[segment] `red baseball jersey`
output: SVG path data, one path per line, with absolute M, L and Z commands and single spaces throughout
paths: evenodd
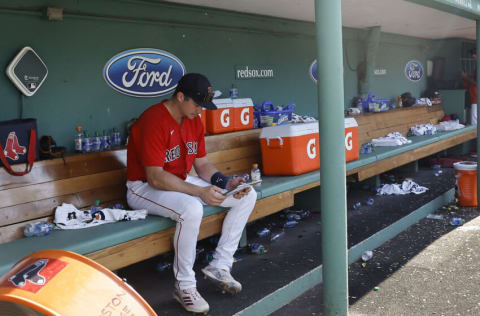
M 161 103 L 154 105 L 149 108 L 141 115 L 132 128 L 128 143 L 127 156 L 127 179 L 130 181 L 146 181 L 145 167 L 150 166 L 158 166 L 184 180 L 191 169 L 195 158 L 200 158 L 206 156 L 204 131 L 200 116 L 191 120 L 184 118 L 181 125 L 172 117 L 162 101 Z

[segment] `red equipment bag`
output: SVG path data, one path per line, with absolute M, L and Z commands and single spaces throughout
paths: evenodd
M 38 155 L 37 134 L 36 119 L 16 119 L 14 120 L 0 122 L 0 166 L 3 165 L 10 174 L 20 176 L 28 173 L 32 170 L 34 161 L 37 159 Z M 27 163 L 25 171 L 19 172 L 13 170 L 10 165 L 14 164 L 23 163 L 23 161 Z

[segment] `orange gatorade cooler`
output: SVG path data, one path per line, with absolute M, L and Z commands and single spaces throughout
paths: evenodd
M 204 108 L 202 108 L 202 111 L 199 115 L 205 132 L 206 134 L 206 109 Z
M 221 133 L 230 132 L 234 130 L 234 113 L 233 100 L 229 98 L 227 99 L 214 99 L 213 102 L 217 107 L 217 110 L 206 110 L 207 114 L 206 118 L 207 122 L 207 131 L 211 134 L 217 134 Z
M 297 175 L 321 168 L 320 167 L 318 122 L 282 125 L 263 128 L 260 135 L 260 139 L 263 167 L 263 173 L 266 175 Z
M 344 118 L 345 130 L 345 148 L 346 160 L 347 162 L 359 159 L 359 155 L 358 132 L 358 124 L 354 118 Z
M 253 129 L 253 109 L 254 105 L 252 99 L 248 98 L 244 98 L 240 99 L 233 99 L 234 111 L 234 131 L 242 130 Z
M 470 161 L 464 161 L 460 162 L 457 162 L 453 164 L 455 172 L 456 184 L 455 183 L 456 190 L 455 195 L 458 199 L 461 206 L 478 206 L 477 193 L 477 163 Z
M 262 153 L 263 169 L 265 175 L 297 175 L 321 168 L 320 167 L 318 122 L 297 124 L 281 125 L 270 127 L 266 127 L 262 129 L 260 136 L 261 149 Z M 358 134 L 358 124 L 354 118 L 345 118 L 344 122 L 345 126 L 345 143 L 346 161 L 351 161 L 359 158 Z
M 109 270 L 89 259 L 75 253 L 62 250 L 42 250 L 31 254 L 20 260 L 7 274 L 0 278 L 0 315 L 25 316 L 29 315 L 66 316 L 106 315 L 112 316 L 129 315 L 140 315 L 153 316 L 157 315 L 153 310 L 136 291 Z

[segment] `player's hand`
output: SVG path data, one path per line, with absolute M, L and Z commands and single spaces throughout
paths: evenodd
M 462 79 L 463 78 L 467 78 L 468 76 L 468 74 L 466 72 L 462 71 L 461 74 Z
M 235 188 L 239 185 L 243 183 L 245 183 L 245 179 L 242 177 L 235 176 L 227 182 L 226 189 L 229 191 Z M 248 187 L 238 192 L 233 195 L 235 199 L 240 199 L 244 196 L 248 194 L 248 193 L 251 189 L 251 187 Z
M 226 198 L 222 193 L 222 189 L 216 186 L 212 185 L 212 186 L 203 187 L 201 188 L 201 192 L 199 196 L 207 205 L 217 206 L 221 204 L 225 199 Z

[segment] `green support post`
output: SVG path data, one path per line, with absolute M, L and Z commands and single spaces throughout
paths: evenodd
M 480 125 L 478 121 L 478 111 L 480 107 L 480 95 L 477 95 L 477 139 L 476 137 L 477 151 L 477 200 L 479 196 L 480 198 L 480 185 L 480 157 L 479 153 L 480 145 L 480 137 L 479 139 L 480 131 Z M 480 58 L 479 60 L 478 55 L 480 52 L 480 20 L 476 19 L 476 45 L 477 55 L 476 66 L 477 78 L 480 78 L 479 74 L 480 68 Z
M 344 94 L 343 71 L 341 1 L 321 0 L 315 0 L 315 12 L 318 79 L 317 83 L 320 142 L 321 180 L 322 244 L 323 272 L 323 293 L 324 315 L 348 315 L 348 270 L 346 210 L 346 175 L 344 137 Z

